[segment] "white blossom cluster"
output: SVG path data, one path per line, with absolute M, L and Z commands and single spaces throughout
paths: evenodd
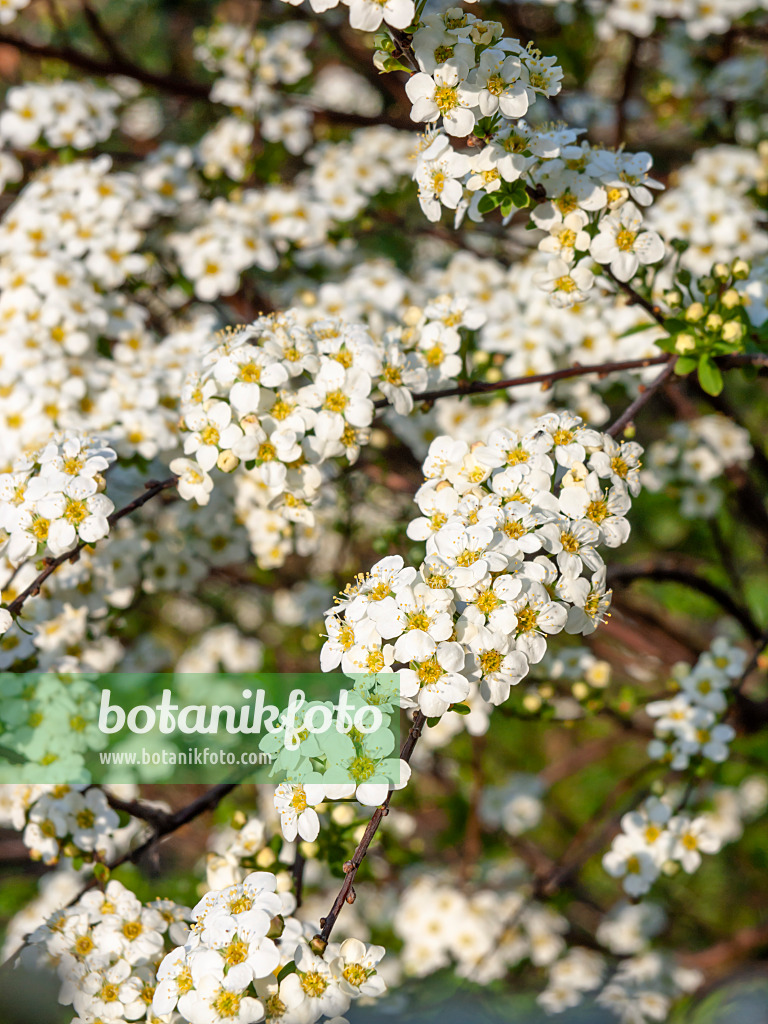
M 59 1000 L 62 1005 L 72 1005 L 78 1022 L 100 1020 L 122 1024 L 126 1021 L 152 1020 L 151 1007 L 157 984 L 157 965 L 170 945 L 176 945 L 188 935 L 189 908 L 161 898 L 145 904 L 117 880 L 110 880 L 103 891 L 96 889 L 83 893 L 75 903 L 58 911 L 43 925 L 35 929 L 21 953 L 21 962 L 32 968 L 48 967 L 55 970 L 61 983 Z
M 426 15 L 413 37 L 413 51 L 420 69 L 407 83 L 406 92 L 412 104 L 411 119 L 417 122 L 437 123 L 442 119 L 441 127 L 451 136 L 465 138 L 471 134 L 478 120 L 498 114 L 508 120 L 524 117 L 537 95 L 554 96 L 560 91 L 563 73 L 554 57 L 545 57 L 533 47 L 522 47 L 517 40 L 504 36 L 501 23 L 483 21 L 455 6 L 442 14 Z
M 547 984 L 536 1000 L 551 1014 L 579 1005 L 588 995 L 614 1014 L 622 1024 L 643 1024 L 664 1019 L 675 999 L 698 988 L 704 979 L 700 972 L 681 968 L 672 956 L 650 948 L 651 939 L 663 929 L 667 920 L 661 908 L 652 903 L 618 904 L 600 923 L 597 940 L 614 956 L 568 943 L 569 920 L 528 896 L 524 885 L 513 889 L 508 879 L 489 878 L 492 886 L 464 892 L 446 872 L 439 876 L 421 875 L 398 894 L 393 916 L 393 929 L 403 945 L 398 955 L 404 976 L 423 977 L 452 965 L 457 974 L 483 986 L 506 976 L 509 971 L 527 962 L 546 972 Z
M 404 943 L 400 956 L 406 974 L 423 977 L 453 963 L 457 974 L 482 984 L 504 977 L 509 969 L 528 959 L 537 967 L 546 967 L 555 962 L 565 948 L 564 934 L 568 928 L 568 921 L 549 907 L 534 900 L 527 900 L 522 893 L 514 890 L 503 893 L 484 888 L 465 896 L 450 878 L 443 882 L 438 878 L 425 875 L 409 885 L 400 897 L 393 921 L 394 932 Z
M 548 636 L 561 632 L 591 634 L 607 613 L 611 596 L 605 585 L 605 568 L 597 546 L 619 547 L 630 535 L 626 514 L 639 488 L 639 445 L 619 442 L 585 426 L 577 415 L 562 413 L 539 418 L 528 431 L 498 430 L 474 445 L 441 436 L 431 443 L 424 465 L 425 481 L 415 499 L 423 515 L 408 525 L 408 537 L 426 543 L 426 557 L 419 569 L 405 566 L 401 556 L 388 556 L 346 588 L 326 622 L 328 639 L 321 653 L 321 668 L 354 674 L 390 671 L 398 663 L 402 704 L 436 718 L 471 695 L 470 681 L 479 683 L 481 696 L 495 706 L 506 701 L 511 690 L 546 653 Z
M 113 855 L 116 848 L 115 836 L 119 825 L 118 815 L 109 805 L 103 791 L 97 787 L 57 785 L 40 787 L 45 791 L 27 809 L 23 838 L 24 843 L 29 849 L 31 858 L 49 865 L 58 863 L 61 856 L 74 860 L 78 858 L 92 860 L 96 857 L 104 859 Z
M 764 228 L 764 215 L 749 194 L 765 176 L 768 154 L 751 147 L 720 145 L 695 153 L 690 163 L 673 175 L 671 186 L 649 211 L 649 225 L 667 241 L 681 239 L 690 243 L 680 259 L 680 265 L 696 275 L 710 274 L 714 255 L 724 263 L 735 259 L 754 260 L 764 256 L 768 251 L 768 241 Z M 765 267 L 759 264 L 755 278 L 763 281 L 762 296 L 765 304 Z
M 676 963 L 674 958 L 653 951 L 637 955 L 621 962 L 618 968 L 596 998 L 598 1003 L 615 1014 L 621 1024 L 645 1024 L 666 1019 L 674 1001 L 697 990 L 704 980 L 703 973 L 694 969 L 686 968 Z
M 377 391 L 403 416 L 413 408 L 412 394 L 447 379 L 442 363 L 444 353 L 459 348 L 459 334 L 438 321 L 428 322 L 406 341 L 401 332 L 387 332 L 379 342 L 363 326 L 328 318 L 302 327 L 290 310 L 284 315 L 264 317 L 213 342 L 202 356 L 202 371 L 189 379 L 181 396 L 185 458 L 171 461 L 171 469 L 180 475 L 179 494 L 205 505 L 213 488 L 213 467 L 230 474 L 242 464 L 246 482 L 240 482 L 241 497 L 246 489 L 252 506 L 245 523 L 253 537 L 266 536 L 259 510 L 279 515 L 286 523 L 314 525 L 313 510 L 323 480 L 322 463 L 340 457 L 354 463 L 367 437 L 374 413 L 373 393 Z M 436 347 L 441 358 L 429 357 Z M 449 362 L 447 372 L 460 369 Z
M 728 756 L 728 744 L 735 736 L 734 728 L 720 719 L 728 707 L 728 696 L 734 681 L 740 677 L 745 668 L 746 656 L 744 651 L 720 638 L 714 641 L 710 649 L 701 656 L 693 667 L 681 661 L 673 669 L 673 682 L 678 693 L 669 699 L 649 702 L 645 708 L 648 715 L 655 719 L 654 729 L 656 738 L 649 743 L 648 752 L 651 757 L 667 761 L 674 770 L 685 770 L 693 758 L 701 758 L 717 763 L 725 761 Z
M 711 828 L 706 813 L 695 817 L 683 812 L 675 813 L 669 801 L 654 796 L 645 800 L 639 809 L 625 814 L 621 820 L 621 831 L 613 841 L 610 851 L 603 858 L 603 867 L 612 877 L 621 878 L 624 890 L 631 896 L 644 895 L 670 863 L 679 865 L 688 873 L 696 872 L 701 863 L 701 853 L 715 853 L 721 848 L 722 842 L 716 830 Z
M 222 23 L 200 31 L 194 55 L 206 68 L 217 75 L 211 94 L 212 100 L 251 115 L 284 104 L 286 96 L 275 91 L 275 87 L 297 84 L 311 72 L 312 66 L 305 52 L 312 39 L 313 31 L 310 25 L 295 21 L 274 27 L 264 32 L 254 32 L 246 26 Z
M 185 276 L 193 283 L 196 296 L 205 302 L 236 291 L 241 273 L 252 267 L 274 272 L 282 255 L 291 249 L 311 252 L 325 243 L 334 224 L 349 220 L 358 214 L 375 193 L 395 190 L 410 169 L 412 144 L 407 134 L 382 126 L 358 130 L 351 141 L 321 144 L 306 153 L 307 163 L 316 165 L 290 185 L 272 185 L 257 189 L 244 189 L 236 198 L 219 196 L 210 203 L 200 203 L 185 212 L 184 230 L 171 231 L 166 240 Z M 205 170 L 207 164 L 223 168 L 237 180 L 244 171 L 248 140 L 252 137 L 252 127 L 228 118 L 202 141 L 198 158 Z M 284 125 L 277 134 L 284 138 Z M 292 125 L 295 132 L 302 126 Z
M 0 675 L 0 724 L 3 730 L 3 747 L 26 761 L 26 778 L 32 781 L 39 765 L 39 778 L 50 778 L 52 765 L 61 779 L 91 781 L 84 767 L 84 753 L 103 746 L 104 740 L 96 724 L 100 690 L 86 675 L 66 674 L 62 672 L 40 672 L 33 675 L 11 672 Z M 53 615 L 52 632 L 57 633 L 62 626 Z M 74 639 L 75 627 L 69 631 L 68 642 Z M 38 841 L 41 835 L 33 830 L 30 835 Z M 66 836 L 66 831 L 54 835 Z M 55 855 L 55 842 L 52 848 Z
M 537 95 L 552 96 L 559 92 L 563 72 L 554 59 L 503 35 L 502 25 L 480 20 L 456 7 L 438 15 L 427 15 L 413 37 L 413 51 L 420 69 L 408 82 L 405 89 L 413 105 L 411 118 L 418 122 L 441 123 L 424 137 L 414 176 L 422 209 L 430 221 L 440 220 L 442 206 L 456 211 L 457 223 L 467 211 L 473 220 L 482 220 L 490 197 L 497 195 L 505 218 L 539 191 L 549 199 L 532 218 L 548 235 L 539 246 L 552 257 L 536 282 L 562 306 L 582 302 L 594 283 L 591 260 L 606 265 L 619 281 L 629 281 L 642 266 L 659 262 L 666 252 L 659 234 L 644 227 L 640 207 L 651 203 L 651 189 L 662 185 L 648 177 L 651 155 L 598 150 L 577 141 L 580 130 L 554 123 L 535 131 L 522 119 Z M 464 138 L 474 131 L 485 143 L 476 154 L 456 150 L 448 136 Z M 515 197 L 505 189 L 514 185 L 524 185 L 523 194 Z M 378 63 L 386 68 L 386 53 L 382 52 Z
M 64 435 L 55 437 L 42 449 L 17 458 L 10 472 L 0 474 L 0 529 L 7 537 L 0 548 L 14 567 L 42 552 L 57 556 L 71 549 L 78 542 L 93 543 L 108 535 L 109 529 L 108 517 L 115 507 L 103 493 L 105 486 L 103 473 L 116 458 L 116 452 L 99 440 Z
M 121 97 L 111 89 L 95 87 L 91 82 L 62 81 L 51 83 L 31 83 L 10 88 L 5 97 L 5 105 L 0 115 L 0 143 L 16 149 L 29 149 L 41 139 L 52 148 L 70 147 L 77 150 L 87 149 L 109 138 L 117 124 L 116 108 L 121 104 Z
M 290 893 L 278 890 L 278 879 L 268 872 L 252 872 L 240 883 L 207 894 L 191 912 L 193 924 L 186 943 L 168 952 L 158 968 L 152 1010 L 161 1016 L 176 1010 L 191 1024 L 248 1024 L 263 1020 L 285 1024 L 310 1024 L 323 1017 L 335 1018 L 347 1009 L 354 998 L 378 996 L 386 989 L 375 968 L 385 952 L 381 946 L 368 946 L 356 939 L 328 945 L 320 956 L 307 944 L 312 930 L 290 917 L 296 902 Z
M 710 518 L 716 515 L 723 503 L 723 475 L 727 469 L 743 465 L 752 457 L 753 451 L 747 431 L 725 416 L 711 415 L 672 424 L 663 440 L 653 442 L 648 448 L 645 467 L 641 473 L 642 484 L 651 492 L 662 491 L 679 498 L 681 515 L 689 519 Z
M 599 39 L 611 40 L 617 33 L 626 32 L 641 38 L 649 37 L 656 28 L 658 18 L 679 21 L 690 39 L 703 40 L 712 35 L 721 35 L 746 14 L 765 9 L 764 0 L 717 0 L 711 3 L 705 0 L 640 0 L 590 0 L 588 9 L 595 19 Z M 566 4 L 554 9 L 555 16 L 566 24 L 570 23 L 574 15 L 567 5 L 573 5 L 576 0 L 566 0 Z M 548 6 L 554 6 L 554 0 L 538 0 Z

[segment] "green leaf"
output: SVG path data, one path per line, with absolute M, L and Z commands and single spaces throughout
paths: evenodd
M 698 370 L 698 379 L 701 386 L 704 391 L 709 394 L 715 396 L 720 394 L 723 388 L 723 379 L 720 371 L 710 356 L 704 355 L 699 359 Z
M 454 704 L 449 709 L 461 715 L 469 715 L 471 712 L 471 708 L 465 703 L 460 703 Z
M 688 356 L 679 356 L 675 365 L 675 372 L 677 375 L 684 376 L 694 371 L 697 367 L 699 361 L 696 357 Z
M 279 983 L 291 974 L 296 973 L 297 969 L 295 962 L 291 961 L 284 966 L 277 975 L 277 982 Z
M 95 862 L 93 869 L 93 874 L 95 879 L 101 884 L 106 884 L 110 877 L 110 871 L 109 866 L 101 862 Z
M 493 194 L 485 194 L 480 200 L 477 208 L 479 213 L 483 214 L 493 211 L 499 204 L 500 198 Z
M 691 324 L 682 319 L 676 318 L 665 318 L 662 325 L 671 335 L 680 332 L 691 330 Z

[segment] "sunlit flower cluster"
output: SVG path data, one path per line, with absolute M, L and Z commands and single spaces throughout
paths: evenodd
M 5 107 L 0 114 L 0 142 L 17 149 L 29 149 L 42 138 L 52 148 L 72 147 L 77 150 L 85 150 L 109 138 L 117 124 L 116 108 L 121 104 L 120 96 L 110 89 L 98 88 L 88 82 L 65 81 L 54 83 L 33 83 L 11 88 L 5 96 Z
M 278 890 L 277 877 L 267 872 L 252 872 L 240 883 L 207 894 L 191 912 L 192 927 L 185 944 L 169 951 L 158 968 L 152 1008 L 160 1016 L 177 1009 L 190 1024 L 218 1024 L 223 1021 L 250 1024 L 264 1019 L 292 1024 L 311 1024 L 322 1017 L 335 1017 L 346 1010 L 354 998 L 379 995 L 386 989 L 375 969 L 385 950 L 350 938 L 341 944 L 329 944 L 322 955 L 315 954 L 307 943 L 311 933 L 290 915 L 296 906 L 292 894 Z
M 77 542 L 94 543 L 109 533 L 109 516 L 115 505 L 102 493 L 106 484 L 102 474 L 116 458 L 116 453 L 100 441 L 64 435 L 53 439 L 42 449 L 16 460 L 10 472 L 0 474 L 0 529 L 8 536 L 1 549 L 14 567 L 42 552 L 57 556 L 72 549 Z
M 563 412 L 539 418 L 527 432 L 499 429 L 472 446 L 445 436 L 432 441 L 423 469 L 426 478 L 415 499 L 423 515 L 410 522 L 408 536 L 426 543 L 426 557 L 419 568 L 405 566 L 401 556 L 387 556 L 343 592 L 326 624 L 328 638 L 320 658 L 325 672 L 338 667 L 349 674 L 399 670 L 401 699 L 405 707 L 419 708 L 427 717 L 438 717 L 471 695 L 470 681 L 479 683 L 481 696 L 493 705 L 504 703 L 511 690 L 546 653 L 548 636 L 561 632 L 590 634 L 607 614 L 611 595 L 605 585 L 605 568 L 598 546 L 619 547 L 630 535 L 626 514 L 639 487 L 639 445 L 622 443 L 584 426 L 578 416 Z
M 245 524 L 253 536 L 262 529 L 260 510 L 281 517 L 286 523 L 314 525 L 313 509 L 323 480 L 323 464 L 338 457 L 353 463 L 367 439 L 374 412 L 374 394 L 376 390 L 402 415 L 413 409 L 413 394 L 445 379 L 442 364 L 445 350 L 458 347 L 459 334 L 438 321 L 427 323 L 419 333 L 387 332 L 379 342 L 363 326 L 333 318 L 317 320 L 303 328 L 291 311 L 281 316 L 262 318 L 215 341 L 202 358 L 202 370 L 189 379 L 182 395 L 184 451 L 188 458 L 173 460 L 170 468 L 180 476 L 179 491 L 182 497 L 206 504 L 213 486 L 213 467 L 229 474 L 242 465 L 246 477 L 240 488 L 246 488 L 253 506 Z M 429 359 L 432 348 L 440 350 L 440 359 Z M 448 363 L 447 372 L 458 370 Z
M 720 638 L 699 659 L 693 668 L 686 663 L 678 663 L 673 670 L 673 681 L 677 694 L 669 699 L 653 701 L 647 704 L 645 710 L 654 720 L 655 739 L 649 744 L 648 752 L 651 757 L 667 761 L 674 770 L 687 769 L 692 759 L 703 759 L 717 763 L 725 761 L 728 756 L 728 745 L 735 735 L 734 727 L 722 721 L 733 683 L 743 672 L 746 662 L 745 652 Z

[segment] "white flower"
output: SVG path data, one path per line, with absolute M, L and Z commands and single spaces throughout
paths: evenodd
M 280 814 L 281 828 L 286 841 L 293 842 L 298 835 L 305 841 L 314 841 L 319 833 L 319 818 L 313 806 L 322 802 L 324 798 L 323 786 L 314 785 L 293 785 L 289 783 L 283 783 L 276 788 L 274 796 L 275 807 Z
M 594 276 L 592 272 L 584 262 L 576 265 L 570 265 L 563 259 L 559 257 L 549 261 L 546 270 L 537 272 L 534 276 L 534 280 L 538 287 L 551 295 L 551 299 L 554 304 L 564 307 L 583 302 L 594 284 Z
M 481 683 L 480 690 L 482 697 L 494 705 L 502 704 L 509 696 L 510 687 L 517 684 L 528 672 L 528 661 L 524 653 L 514 648 L 511 639 L 498 632 L 481 625 L 468 643 L 475 665 L 475 672 Z
M 474 96 L 474 104 L 478 107 L 482 118 L 492 115 L 499 111 L 506 118 L 518 118 L 524 116 L 529 106 L 529 90 L 524 82 L 520 80 L 522 69 L 520 58 L 514 54 L 508 54 L 500 49 L 489 49 L 484 51 L 478 64 L 471 74 L 465 89 Z
M 522 652 L 531 663 L 537 663 L 541 661 L 546 651 L 546 641 L 543 634 L 556 634 L 564 628 L 568 613 L 566 607 L 551 600 L 545 588 L 539 583 L 534 581 L 528 584 L 528 589 L 521 597 L 512 602 L 517 620 L 515 631 L 515 642 L 517 650 Z
M 169 468 L 171 472 L 179 476 L 177 486 L 180 496 L 185 500 L 194 500 L 201 506 L 208 504 L 213 486 L 213 482 L 209 474 L 201 468 L 200 463 L 188 459 L 178 458 L 171 461 Z
M 470 164 L 469 158 L 453 149 L 447 136 L 440 132 L 427 148 L 420 154 L 414 176 L 419 188 L 419 201 L 423 212 L 430 221 L 435 222 L 439 220 L 441 215 L 441 206 L 451 209 L 456 209 L 463 196 L 463 186 L 461 180 L 468 171 Z
M 641 230 L 643 221 L 642 214 L 633 203 L 627 202 L 618 212 L 601 218 L 599 222 L 599 233 L 591 242 L 590 253 L 597 262 L 603 264 L 610 264 L 610 270 L 619 281 L 627 282 L 636 274 L 639 266 L 655 263 L 664 257 L 665 247 L 660 235 L 651 230 Z
M 622 834 L 614 839 L 611 850 L 604 855 L 602 862 L 604 869 L 613 877 L 622 878 L 625 891 L 631 896 L 639 896 L 649 891 L 660 870 L 656 860 L 649 851 L 642 840 Z
M 470 692 L 469 681 L 462 675 L 465 659 L 464 650 L 458 642 L 441 642 L 436 644 L 430 639 L 425 644 L 427 649 L 432 648 L 431 652 L 419 660 L 411 661 L 412 668 L 400 671 L 401 695 L 417 703 L 426 716 L 439 716 L 445 713 L 450 704 L 462 702 Z
M 671 854 L 672 858 L 679 861 L 686 872 L 690 874 L 697 870 L 701 863 L 701 852 L 708 853 L 717 853 L 721 846 L 721 841 L 714 831 L 710 830 L 708 819 L 706 815 L 693 819 L 686 815 L 679 815 L 670 820 L 668 826 L 673 843 Z
M 251 980 L 251 974 L 245 964 L 237 964 L 232 966 L 227 974 L 220 978 L 210 975 L 204 975 L 194 989 L 181 995 L 178 1001 L 179 1012 L 192 1024 L 253 1024 L 264 1019 L 264 1004 L 257 999 L 244 993 Z
M 363 996 L 376 997 L 386 992 L 386 986 L 382 978 L 377 974 L 376 967 L 385 954 L 385 947 L 373 945 L 367 947 L 363 942 L 354 938 L 347 938 L 339 946 L 333 945 L 326 950 L 325 959 L 330 961 L 331 972 L 343 993 L 354 999 Z
M 350 24 L 352 28 L 367 32 L 373 32 L 377 30 L 383 21 L 397 29 L 406 29 L 413 20 L 415 11 L 413 0 L 380 0 L 344 0 L 349 3 L 350 13 Z
M 435 122 L 442 116 L 445 129 L 451 136 L 466 137 L 471 133 L 475 123 L 475 117 L 471 108 L 475 106 L 475 97 L 465 86 L 468 71 L 467 66 L 457 61 L 451 60 L 436 68 L 431 76 L 421 71 L 412 76 L 406 84 L 406 93 L 412 104 L 411 119 L 417 122 Z

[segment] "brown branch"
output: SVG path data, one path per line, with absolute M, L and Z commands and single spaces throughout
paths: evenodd
M 674 368 L 674 358 L 667 354 L 618 362 L 607 362 L 590 365 L 575 364 L 571 367 L 545 373 L 505 379 L 496 382 L 480 381 L 463 382 L 453 387 L 413 394 L 414 402 L 430 402 L 443 398 L 492 393 L 497 391 L 534 384 L 551 385 L 560 380 L 595 374 L 605 378 L 608 374 L 640 369 L 669 363 L 661 377 L 647 385 L 627 411 L 633 414 L 647 402 L 659 385 L 670 376 Z M 740 353 L 716 358 L 717 365 L 724 369 L 747 365 L 768 366 L 768 353 Z M 623 417 L 608 430 L 614 432 L 627 424 Z M 383 408 L 390 404 L 387 399 L 379 399 L 374 402 L 375 408 Z
M 191 99 L 208 99 L 210 90 L 208 85 L 152 72 L 134 63 L 126 57 L 114 58 L 107 61 L 93 57 L 70 46 L 57 46 L 37 43 L 8 33 L 0 33 L 0 44 L 16 48 L 21 53 L 37 59 L 47 59 L 58 60 L 91 74 L 98 76 L 123 75 L 163 92 Z
M 641 385 L 639 393 L 625 410 L 611 425 L 606 431 L 610 436 L 615 437 L 631 422 L 636 414 L 644 407 L 654 394 L 670 377 L 674 373 L 675 361 L 674 357 L 667 357 L 669 361 L 659 375 L 648 385 Z
M 653 562 L 648 562 L 633 566 L 616 565 L 608 569 L 608 581 L 611 586 L 620 581 L 627 584 L 643 579 L 661 582 L 675 582 L 697 591 L 712 600 L 738 621 L 752 640 L 757 640 L 761 634 L 760 628 L 753 618 L 748 608 L 742 605 L 723 588 L 707 579 L 685 570 Z
M 45 581 L 64 563 L 77 561 L 81 551 L 87 546 L 85 542 L 81 541 L 68 551 L 54 558 L 48 558 L 44 560 L 44 567 L 32 583 L 6 607 L 8 612 L 15 618 L 28 598 L 37 595 Z M 119 520 L 137 510 L 161 492 L 176 485 L 178 478 L 175 474 L 161 481 L 149 481 L 145 486 L 145 491 L 139 496 L 122 508 L 113 512 L 107 519 L 110 526 L 116 524 Z
M 477 381 L 468 382 L 449 388 L 413 394 L 414 402 L 430 402 L 441 398 L 490 393 L 500 390 L 534 384 L 550 385 L 560 380 L 592 374 L 605 376 L 611 373 L 645 368 L 666 362 L 669 357 L 666 355 L 618 362 L 609 362 L 585 366 L 578 364 L 571 367 L 551 372 L 501 380 L 497 382 Z M 389 401 L 381 398 L 374 403 L 377 408 L 387 406 Z
M 353 883 L 364 858 L 383 818 L 387 815 L 393 790 L 390 790 L 383 804 L 375 810 L 351 859 L 344 864 L 345 877 L 338 894 L 327 916 L 320 921 L 321 932 L 313 938 L 311 945 L 314 951 L 324 951 L 339 914 L 345 903 L 354 899 Z M 427 719 L 418 709 L 413 716 L 413 723 L 400 752 L 400 759 L 408 763 Z
M 119 64 L 126 63 L 127 59 L 103 24 L 97 12 L 91 5 L 89 0 L 81 0 L 82 8 L 85 19 L 94 36 L 98 39 L 111 59 Z
M 175 812 L 169 813 L 149 808 L 136 802 L 135 807 L 143 812 L 139 816 L 147 820 L 151 809 L 155 820 L 152 833 L 143 843 L 107 864 L 107 868 L 112 872 L 125 863 L 138 861 L 159 839 L 176 831 L 205 812 L 213 809 L 240 783 L 227 783 L 213 786 L 199 797 Z M 79 901 L 82 896 L 98 884 L 98 879 L 92 878 L 65 906 L 70 907 Z M 0 966 L 0 971 L 5 971 L 13 967 L 24 946 L 23 944 L 14 954 Z M 122 810 L 135 802 L 122 802 L 110 794 L 105 793 L 112 806 L 123 805 Z

